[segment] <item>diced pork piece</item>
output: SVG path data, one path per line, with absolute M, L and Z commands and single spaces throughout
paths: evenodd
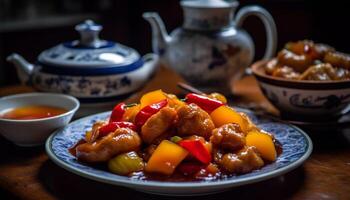
M 153 141 L 167 131 L 174 123 L 176 119 L 177 115 L 175 109 L 168 107 L 164 107 L 155 114 L 150 117 L 142 127 L 141 130 L 141 136 L 143 141 L 148 144 L 152 144 Z
M 223 156 L 219 164 L 227 171 L 231 173 L 236 173 L 238 174 L 247 173 L 260 168 L 264 165 L 264 161 L 261 158 L 256 148 L 252 146 L 248 147 L 246 147 L 238 152 L 237 154 L 233 153 L 228 153 Z
M 246 142 L 245 140 L 245 136 L 241 129 L 239 125 L 235 123 L 229 123 L 231 124 L 226 124 L 220 127 L 215 129 L 212 131 L 212 135 L 210 138 L 211 143 L 214 145 L 224 149 L 225 150 L 231 152 L 237 150 L 238 150 L 244 147 Z
M 79 160 L 85 162 L 103 162 L 107 161 L 117 155 L 121 153 L 132 151 L 139 149 L 141 144 L 141 140 L 138 134 L 134 131 L 128 128 L 119 128 L 114 132 L 92 143 L 87 143 L 81 144 L 76 147 L 76 155 Z
M 177 131 L 180 136 L 187 136 L 196 135 L 201 136 L 207 139 L 209 139 L 211 135 L 212 130 L 216 127 L 215 126 L 212 120 L 207 112 L 203 110 L 195 104 L 191 103 L 193 104 L 184 105 L 178 108 L 178 118 Z

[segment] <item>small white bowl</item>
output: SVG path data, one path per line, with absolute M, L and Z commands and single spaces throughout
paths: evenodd
M 51 117 L 39 119 L 26 120 L 22 120 L 8 119 L 0 118 L 0 132 L 2 136 L 20 146 L 35 146 L 43 144 L 50 134 L 55 130 L 59 128 L 63 127 L 69 123 L 75 113 L 78 109 L 80 105 L 79 101 L 75 98 L 71 96 L 61 94 L 45 93 L 27 93 L 25 94 L 13 95 L 0 98 L 0 112 L 8 109 L 13 108 L 24 106 L 35 105 L 42 105 L 58 107 L 68 110 L 63 114 Z
M 347 108 L 350 103 L 350 80 L 336 81 L 322 81 L 290 80 L 266 75 L 264 71 L 264 67 L 268 61 L 260 61 L 253 64 L 251 68 L 253 73 L 255 76 L 263 93 L 272 104 L 281 111 L 281 114 L 288 118 L 297 117 L 300 121 L 300 118 L 306 118 L 310 120 L 328 119 L 341 116 L 347 109 Z

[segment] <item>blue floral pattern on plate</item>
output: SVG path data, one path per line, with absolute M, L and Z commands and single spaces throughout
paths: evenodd
M 190 182 L 193 191 L 191 195 L 196 194 L 195 186 L 205 187 L 209 187 L 213 186 L 211 190 L 204 190 L 208 192 L 218 191 L 221 183 L 224 187 L 241 185 L 273 177 L 287 172 L 302 164 L 312 151 L 312 143 L 309 137 L 302 131 L 294 126 L 276 121 L 263 116 L 257 115 L 250 111 L 238 108 L 235 109 L 247 113 L 251 118 L 253 122 L 263 129 L 273 134 L 277 140 L 281 143 L 283 149 L 282 153 L 275 162 L 267 165 L 260 169 L 247 174 L 217 180 L 198 182 Z M 47 141 L 46 148 L 50 158 L 59 165 L 72 172 L 88 178 L 112 184 L 125 186 L 140 190 L 146 190 L 146 192 L 157 193 L 157 189 L 160 187 L 188 186 L 189 183 L 162 182 L 132 179 L 127 177 L 117 175 L 80 163 L 67 150 L 79 140 L 84 137 L 85 131 L 89 130 L 94 122 L 108 118 L 110 113 L 106 112 L 87 117 L 76 121 L 70 124 L 64 128 L 55 132 Z M 150 187 L 155 186 L 152 189 L 140 188 L 144 185 Z M 160 194 L 164 194 L 164 192 L 159 191 Z M 178 196 L 179 193 L 172 193 Z

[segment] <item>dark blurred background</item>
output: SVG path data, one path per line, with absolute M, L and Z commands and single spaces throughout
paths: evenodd
M 38 54 L 42 51 L 64 41 L 74 40 L 79 37 L 74 29 L 75 25 L 87 19 L 92 19 L 104 26 L 100 38 L 116 41 L 132 47 L 144 54 L 151 51 L 151 30 L 149 24 L 140 17 L 144 11 L 157 11 L 164 21 L 169 32 L 182 24 L 182 11 L 179 4 L 179 0 L 60 0 L 0 0 L 0 86 L 17 84 L 18 80 L 13 66 L 5 61 L 6 56 L 13 52 L 19 53 L 31 62 L 35 61 Z M 336 0 L 328 1 L 306 0 L 240 0 L 240 7 L 247 5 L 256 4 L 264 7 L 271 13 L 275 20 L 278 32 L 278 48 L 280 49 L 287 41 L 303 39 L 311 39 L 317 42 L 322 42 L 333 46 L 340 51 L 350 53 L 350 27 L 349 23 L 350 17 L 349 4 L 344 1 Z M 251 17 L 246 20 L 244 27 L 251 35 L 256 45 L 256 60 L 261 57 L 265 48 L 265 37 L 263 25 L 258 19 Z

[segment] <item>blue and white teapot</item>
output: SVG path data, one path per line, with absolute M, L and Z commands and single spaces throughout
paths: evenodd
M 143 16 L 152 26 L 152 35 L 153 51 L 161 56 L 161 61 L 172 68 L 180 74 L 190 83 L 197 88 L 205 92 L 220 92 L 226 94 L 231 94 L 232 83 L 240 78 L 246 69 L 252 63 L 254 56 L 254 43 L 250 36 L 241 26 L 246 18 L 251 15 L 259 17 L 265 25 L 267 46 L 265 52 L 264 59 L 269 59 L 274 55 L 277 42 L 277 34 L 275 24 L 271 15 L 264 9 L 258 6 L 247 6 L 240 9 L 234 18 L 234 13 L 238 6 L 238 1 L 234 0 L 182 0 L 180 3 L 184 12 L 184 21 L 182 27 L 177 28 L 168 34 L 162 21 L 158 14 L 153 12 L 144 13 Z
M 83 23 L 76 26 L 75 28 L 80 34 L 80 40 L 63 43 L 42 52 L 39 56 L 35 65 L 29 63 L 18 54 L 12 54 L 6 59 L 15 65 L 21 82 L 27 84 L 31 84 L 40 91 L 70 94 L 78 98 L 83 103 L 95 103 L 113 101 L 125 97 L 141 87 L 147 81 L 154 71 L 157 65 L 158 57 L 154 54 L 150 54 L 140 57 L 139 53 L 133 49 L 118 43 L 99 39 L 98 34 L 102 30 L 102 26 L 97 24 L 90 20 L 88 20 Z

